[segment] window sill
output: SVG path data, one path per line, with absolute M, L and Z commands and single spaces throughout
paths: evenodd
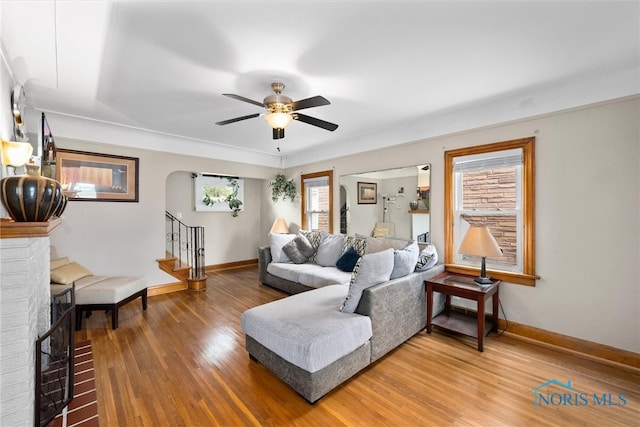
M 531 275 L 527 274 L 510 272 L 498 270 L 487 269 L 487 275 L 493 279 L 498 279 L 506 282 L 529 286 L 535 286 L 536 282 L 540 277 L 536 275 Z M 475 267 L 471 267 L 453 264 L 445 264 L 445 269 L 447 272 L 474 276 L 478 276 L 480 273 L 480 269 Z

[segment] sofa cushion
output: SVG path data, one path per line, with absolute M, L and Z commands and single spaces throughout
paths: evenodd
M 324 267 L 311 263 L 296 264 L 290 263 L 274 263 L 272 262 L 267 265 L 267 272 L 280 278 L 294 282 L 300 283 L 300 274 L 303 272 L 311 272 L 313 275 L 322 270 Z
M 284 245 L 282 249 L 283 251 L 294 263 L 299 264 L 306 262 L 310 256 L 314 255 L 315 249 L 311 245 L 307 238 L 303 235 L 299 234 L 295 238 Z
M 347 288 L 341 285 L 336 285 L 297 294 L 286 298 L 249 309 L 242 314 L 241 319 L 242 328 L 246 334 L 287 361 L 311 373 L 318 371 L 365 344 L 372 337 L 372 329 L 369 317 L 351 313 L 340 312 L 336 308 L 346 296 Z
M 322 267 L 318 270 L 301 271 L 298 277 L 299 283 L 310 287 L 317 288 L 331 285 L 340 284 L 346 287 L 349 283 L 351 278 L 351 273 L 342 271 L 335 267 Z
M 287 255 L 282 250 L 283 246 L 295 238 L 297 236 L 294 234 L 289 234 L 269 233 L 268 237 L 269 239 L 269 245 L 271 250 L 272 262 L 276 263 L 287 262 L 291 261 Z
M 92 276 L 92 272 L 76 262 L 72 262 L 54 269 L 50 271 L 50 281 L 54 283 L 69 285 L 73 284 L 76 281 L 83 278 L 88 276 Z
M 343 248 L 345 236 L 341 234 L 332 234 L 325 232 L 321 232 L 321 240 L 315 256 L 315 262 L 320 265 L 330 267 L 335 267 L 336 262 L 343 252 Z
M 438 255 L 435 246 L 429 244 L 419 254 L 415 269 L 417 271 L 425 271 L 431 268 L 437 263 L 438 259 Z
M 315 264 L 307 262 L 302 264 L 286 263 L 269 263 L 267 267 L 267 272 L 279 278 L 299 283 L 306 286 L 317 288 L 329 285 L 341 284 L 343 286 L 348 284 L 351 278 L 351 273 L 342 271 L 334 267 L 325 267 Z
M 413 242 L 402 239 L 393 238 L 375 237 L 369 237 L 366 239 L 365 252 L 366 254 L 378 252 L 391 248 L 395 250 L 399 250 L 404 248 Z
M 336 267 L 341 270 L 345 272 L 352 272 L 360 256 L 357 252 L 353 247 L 349 247 L 341 256 L 336 263 Z
M 419 254 L 419 248 L 417 242 L 413 242 L 404 249 L 396 250 L 394 252 L 394 264 L 390 279 L 393 279 L 405 276 L 413 272 L 415 269 Z
M 342 254 L 350 247 L 354 247 L 352 248 L 361 256 L 365 254 L 366 241 L 366 237 L 358 235 L 350 235 L 345 237 L 343 247 Z
M 300 230 L 299 233 L 305 236 L 311 244 L 314 249 L 314 254 L 309 257 L 308 262 L 315 262 L 316 253 L 321 241 L 321 235 L 319 231 Z
M 364 289 L 389 280 L 394 264 L 394 250 L 390 248 L 383 251 L 365 255 L 361 257 L 353 271 L 351 280 L 349 286 L 349 292 L 340 309 L 342 312 L 353 313 L 357 307 Z

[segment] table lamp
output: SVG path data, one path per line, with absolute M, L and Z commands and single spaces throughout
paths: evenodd
M 270 230 L 271 233 L 284 234 L 288 234 L 289 230 L 284 219 L 282 218 L 277 218 L 274 222 Z
M 473 226 L 472 224 L 466 233 L 458 250 L 459 253 L 469 255 L 482 257 L 480 276 L 475 279 L 475 282 L 481 285 L 487 285 L 493 283 L 486 275 L 486 257 L 502 256 L 502 252 L 495 239 L 490 232 L 487 226 Z

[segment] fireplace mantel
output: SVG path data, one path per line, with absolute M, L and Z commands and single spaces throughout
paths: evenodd
M 17 222 L 7 218 L 2 218 L 0 221 L 0 239 L 11 238 L 21 238 L 44 237 L 48 237 L 51 233 L 61 222 L 61 218 L 55 218 L 45 222 Z

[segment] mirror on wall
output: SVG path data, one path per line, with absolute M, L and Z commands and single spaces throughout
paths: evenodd
M 367 236 L 388 236 L 415 240 L 421 243 L 430 243 L 430 178 L 431 168 L 428 164 L 340 176 L 340 232 L 344 234 L 359 234 Z

